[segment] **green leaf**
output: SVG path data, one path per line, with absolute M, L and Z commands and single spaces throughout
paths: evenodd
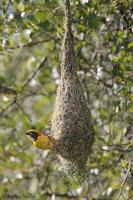
M 133 101 L 129 103 L 128 106 L 128 110 L 129 112 L 133 112 Z
M 124 168 L 126 168 L 128 164 L 128 161 L 123 159 L 121 159 L 121 166 Z
M 128 48 L 129 48 L 133 47 L 133 42 L 132 42 L 128 44 Z
M 48 29 L 52 26 L 50 26 L 50 22 L 47 20 L 39 24 L 42 28 Z
M 25 7 L 23 3 L 21 1 L 18 5 L 18 9 L 21 13 L 22 12 L 25 10 Z
M 44 21 L 46 19 L 46 15 L 45 15 L 44 11 L 40 11 L 40 10 L 36 12 L 35 15 L 35 19 L 39 22 Z
M 120 58 L 118 57 L 120 56 L 113 56 L 112 59 L 113 62 L 118 63 Z
M 94 14 L 89 14 L 86 19 L 87 19 L 87 25 L 91 28 L 97 28 L 99 23 L 99 21 L 98 17 Z
M 129 86 L 133 86 L 133 78 L 129 77 L 127 78 L 127 82 Z

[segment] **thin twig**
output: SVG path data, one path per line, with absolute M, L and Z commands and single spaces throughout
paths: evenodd
M 0 86 L 0 94 L 11 94 L 16 95 L 17 93 L 17 91 L 13 89 L 6 86 Z
M 131 152 L 133 149 L 133 147 L 129 144 L 131 143 L 127 144 L 127 145 L 124 149 L 121 144 L 121 146 L 119 145 L 110 145 L 108 146 L 108 145 L 104 147 L 108 147 L 107 148 L 102 147 L 104 146 L 100 147 L 101 152 L 102 151 L 104 151 L 108 152 L 112 151 L 125 152 Z
M 26 116 L 29 121 L 30 124 L 32 124 L 32 120 L 30 116 L 24 109 L 21 105 L 17 103 L 17 105 L 20 111 Z
M 2 50 L 12 50 L 20 48 L 32 47 L 33 46 L 41 43 L 48 42 L 53 39 L 55 40 L 55 38 L 53 37 L 51 37 L 47 39 L 44 39 L 36 41 L 33 42 L 33 41 L 23 45 L 11 46 L 3 47 Z
M 36 75 L 39 70 L 44 66 L 44 64 L 47 60 L 47 58 L 42 58 L 41 62 L 39 63 L 35 69 L 29 76 L 25 81 L 23 84 L 23 88 L 27 87 L 28 85 L 31 81 Z M 9 110 L 13 105 L 16 105 L 18 97 L 18 95 L 16 95 L 12 102 L 3 109 L 2 110 L 0 113 L 0 116 L 4 116 L 2 115 Z
M 27 79 L 27 80 L 24 81 L 23 86 L 24 87 L 26 87 L 36 75 L 39 70 L 43 67 L 47 60 L 46 56 L 45 58 L 43 57 L 40 63 L 39 63 L 35 69 L 30 75 Z
M 0 111 L 0 116 L 2 116 L 7 110 L 8 112 L 8 109 L 12 107 L 12 106 L 16 104 L 16 97 L 15 97 L 12 102 L 8 105 L 7 106 L 6 108 L 2 109 L 1 113 Z
M 132 164 L 132 160 L 131 159 L 128 163 L 128 167 L 127 172 L 125 176 L 123 181 L 122 181 L 119 193 L 116 199 L 117 200 L 119 200 L 120 196 L 123 196 L 123 189 L 129 175 L 131 168 Z
M 118 27 L 110 30 L 108 30 L 106 29 L 99 32 L 98 35 L 101 35 L 109 31 L 111 32 L 116 31 L 118 31 Z M 124 31 L 125 30 L 129 30 L 133 28 L 133 26 L 131 26 L 127 27 L 122 29 L 123 28 L 119 28 L 119 30 Z

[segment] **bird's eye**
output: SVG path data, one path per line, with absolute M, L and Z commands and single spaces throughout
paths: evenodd
M 33 140 L 36 141 L 37 137 L 37 133 L 34 133 L 33 131 L 32 136 Z

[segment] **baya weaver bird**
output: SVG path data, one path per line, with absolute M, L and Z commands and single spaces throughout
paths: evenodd
M 28 130 L 30 131 L 26 132 L 26 135 L 29 135 L 32 139 L 34 145 L 38 148 L 45 150 L 51 150 L 53 149 L 53 145 L 51 141 L 50 135 L 48 135 L 42 132 L 40 132 L 36 130 Z

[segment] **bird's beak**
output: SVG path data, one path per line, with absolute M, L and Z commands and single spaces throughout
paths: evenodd
M 29 131 L 24 134 L 31 136 L 32 135 L 32 131 Z

